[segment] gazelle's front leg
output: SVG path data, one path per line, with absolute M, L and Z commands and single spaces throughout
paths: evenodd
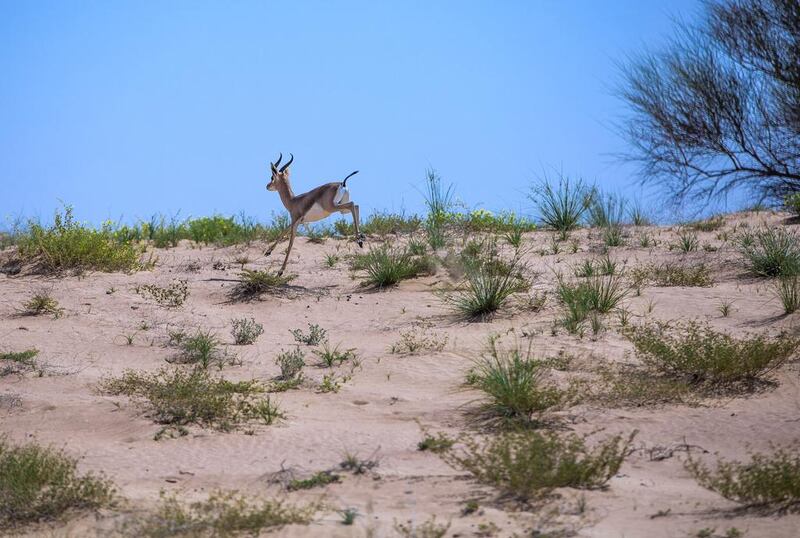
M 292 248 L 296 233 L 296 231 L 299 221 L 297 222 L 293 222 L 290 227 L 290 235 L 289 244 L 287 249 L 285 258 L 281 268 L 278 272 L 278 276 L 282 275 L 286 267 Z
M 347 203 L 341 204 L 335 207 L 342 213 L 349 212 L 353 216 L 354 227 L 356 238 L 358 245 L 363 248 L 363 242 L 366 236 L 360 232 L 359 227 L 359 206 L 352 202 Z
M 288 231 L 291 229 L 291 224 L 283 230 L 269 248 L 265 250 L 264 255 L 266 256 L 270 256 L 272 252 L 279 242 L 283 240 Z

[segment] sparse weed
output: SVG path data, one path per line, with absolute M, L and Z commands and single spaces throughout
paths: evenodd
M 401 331 L 399 340 L 391 345 L 390 352 L 394 354 L 411 355 L 426 351 L 435 352 L 442 351 L 445 347 L 448 340 L 448 336 L 428 330 L 423 327 L 418 326 L 409 330 Z
M 712 232 L 720 230 L 721 228 L 725 226 L 725 220 L 723 216 L 719 215 L 717 216 L 713 216 L 709 218 L 692 222 L 686 224 L 686 227 L 692 230 L 703 232 Z
M 417 448 L 420 451 L 429 451 L 435 453 L 441 453 L 451 449 L 455 442 L 453 439 L 441 433 L 437 434 L 436 436 L 426 433 L 425 437 L 418 443 Z
M 299 379 L 302 377 L 302 370 L 305 365 L 304 354 L 298 347 L 294 351 L 282 351 L 277 356 L 274 363 L 280 367 L 280 379 L 287 381 Z
M 628 453 L 633 434 L 626 438 L 619 436 L 612 437 L 591 448 L 587 447 L 585 438 L 575 435 L 561 435 L 548 431 L 522 430 L 502 432 L 482 440 L 464 436 L 457 439 L 462 448 L 454 448 L 442 454 L 442 458 L 452 467 L 470 472 L 478 481 L 499 488 L 504 495 L 527 501 L 540 499 L 550 494 L 554 488 L 567 487 L 582 489 L 594 489 L 603 487 L 618 471 Z
M 239 281 L 232 289 L 230 293 L 231 299 L 241 301 L 253 300 L 268 292 L 273 292 L 278 290 L 292 280 L 295 276 L 283 276 L 271 273 L 265 270 L 245 270 L 239 274 Z
M 315 346 L 327 341 L 327 330 L 316 324 L 312 324 L 308 323 L 308 334 L 304 334 L 301 329 L 291 329 L 290 332 L 293 336 L 296 342 L 302 343 L 311 346 Z
M 43 289 L 34 293 L 30 299 L 23 304 L 23 314 L 33 316 L 46 315 L 50 315 L 55 319 L 59 318 L 64 314 L 64 309 L 60 307 L 58 301 L 54 299 L 48 290 Z
M 136 293 L 145 297 L 150 297 L 160 305 L 168 307 L 175 308 L 183 305 L 189 295 L 188 281 L 184 280 L 178 280 L 164 287 L 153 284 L 140 285 L 135 289 Z
M 718 305 L 718 310 L 723 317 L 729 317 L 730 313 L 732 309 L 733 301 L 725 299 L 721 301 L 719 307 Z
M 394 525 L 394 529 L 402 538 L 444 538 L 452 523 L 442 524 L 436 523 L 436 516 L 432 516 L 422 524 L 416 525 L 410 520 L 404 523 L 395 521 Z
M 13 374 L 20 374 L 27 372 L 36 368 L 36 362 L 35 358 L 39 352 L 37 349 L 29 349 L 21 352 L 0 352 L 0 377 Z
M 36 522 L 56 519 L 71 510 L 93 510 L 115 504 L 115 487 L 104 477 L 91 474 L 80 475 L 77 470 L 78 460 L 57 449 L 44 447 L 34 442 L 13 446 L 6 437 L 0 436 L 0 520 L 0 529 L 10 529 Z
M 296 479 L 289 482 L 287 486 L 287 490 L 291 491 L 311 489 L 317 487 L 325 486 L 334 483 L 340 482 L 340 476 L 330 471 L 320 471 L 306 479 Z
M 260 335 L 264 333 L 263 325 L 256 322 L 254 318 L 238 318 L 231 321 L 232 325 L 231 334 L 233 337 L 236 345 L 248 345 L 253 344 Z
M 663 287 L 679 286 L 686 287 L 707 287 L 713 285 L 713 279 L 708 266 L 702 263 L 694 265 L 685 265 L 670 263 L 665 263 L 661 265 L 644 265 L 630 269 L 630 276 L 636 287 L 640 287 L 644 284 L 649 283 L 656 286 Z

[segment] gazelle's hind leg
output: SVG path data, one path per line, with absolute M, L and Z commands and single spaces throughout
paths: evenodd
M 359 231 L 359 206 L 352 202 L 347 202 L 336 206 L 336 210 L 342 213 L 351 213 L 353 218 L 356 240 L 359 246 L 363 248 L 363 243 L 365 239 L 365 235 Z
M 279 235 L 276 240 L 272 244 L 272 245 L 265 250 L 264 255 L 266 256 L 270 256 L 272 252 L 279 242 L 283 240 L 287 232 L 291 229 L 291 225 L 285 228 Z

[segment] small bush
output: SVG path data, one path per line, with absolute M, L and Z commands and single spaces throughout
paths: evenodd
M 363 269 L 366 273 L 365 285 L 380 287 L 392 286 L 403 280 L 414 278 L 422 274 L 431 274 L 436 271 L 428 257 L 413 256 L 408 249 L 397 249 L 384 245 L 380 247 L 371 249 L 365 254 L 357 256 L 352 265 L 353 269 Z
M 545 382 L 543 378 L 544 369 L 539 361 L 532 359 L 530 346 L 525 350 L 520 349 L 518 345 L 510 349 L 501 349 L 496 339 L 492 338 L 483 356 L 474 363 L 469 380 L 470 386 L 484 392 L 486 400 L 482 407 L 485 414 L 514 420 L 531 421 L 534 415 L 557 407 L 567 399 L 565 393 L 553 385 Z
M 289 491 L 304 490 L 340 482 L 340 476 L 329 471 L 321 471 L 316 473 L 312 476 L 306 479 L 298 479 L 292 480 L 288 483 L 287 488 Z
M 134 271 L 143 267 L 139 260 L 141 249 L 127 242 L 121 243 L 115 239 L 110 222 L 105 222 L 100 230 L 96 230 L 74 220 L 72 206 L 65 206 L 63 213 L 56 210 L 53 226 L 46 227 L 36 222 L 29 222 L 27 231 L 18 238 L 18 254 L 24 263 L 36 263 L 41 270 L 48 273 L 66 270 L 96 270 L 108 272 L 119 271 Z
M 675 248 L 685 253 L 697 251 L 699 246 L 699 241 L 696 233 L 684 229 L 678 232 L 678 241 Z
M 327 341 L 327 331 L 323 328 L 316 324 L 308 324 L 308 334 L 304 334 L 301 329 L 291 329 L 290 332 L 296 341 L 311 346 L 316 346 L 323 342 Z
M 20 374 L 35 368 L 36 364 L 35 358 L 39 352 L 37 349 L 31 349 L 19 352 L 0 352 L 0 377 L 12 374 Z
M 121 377 L 107 379 L 100 383 L 100 390 L 112 395 L 124 395 L 142 401 L 149 415 L 159 424 L 184 425 L 193 424 L 228 431 L 249 420 L 260 420 L 268 425 L 283 417 L 277 406 L 268 398 L 259 397 L 266 389 L 256 380 L 233 382 L 220 378 L 213 377 L 205 370 L 188 371 L 177 369 L 163 369 L 153 374 L 128 370 Z
M 539 211 L 541 221 L 547 226 L 564 234 L 578 227 L 583 215 L 591 203 L 591 192 L 581 180 L 571 183 L 568 177 L 560 176 L 557 185 L 553 184 L 545 177 L 539 185 L 533 188 L 528 197 L 536 204 Z
M 318 350 L 313 350 L 313 352 L 320 360 L 320 365 L 331 368 L 335 365 L 340 365 L 345 362 L 350 361 L 355 361 L 357 357 L 355 348 L 350 348 L 340 352 L 338 344 L 332 348 L 327 340 L 326 340 Z
M 23 304 L 23 314 L 32 316 L 45 315 L 51 315 L 56 319 L 62 316 L 64 311 L 59 305 L 58 301 L 52 297 L 49 291 L 45 290 L 41 290 L 34 293 L 30 299 Z
M 443 459 L 451 466 L 469 472 L 480 482 L 499 488 L 504 495 L 526 501 L 540 499 L 547 496 L 554 488 L 567 487 L 582 489 L 595 489 L 603 487 L 618 471 L 626 456 L 633 434 L 627 438 L 616 436 L 608 439 L 591 449 L 586 446 L 585 438 L 574 435 L 562 436 L 548 431 L 525 430 L 506 432 L 491 436 L 482 442 L 466 436 L 459 439 L 462 448 L 454 448 L 442 454 Z
M 302 370 L 305 365 L 304 354 L 299 348 L 292 351 L 281 351 L 275 359 L 275 364 L 280 367 L 280 380 L 288 381 L 300 379 L 302 375 Z
M 286 504 L 281 500 L 271 500 L 249 501 L 242 495 L 235 492 L 218 491 L 210 495 L 207 500 L 188 504 L 181 503 L 176 497 L 162 495 L 161 504 L 156 513 L 134 522 L 128 526 L 134 535 L 149 538 L 165 538 L 173 536 L 230 538 L 245 533 L 255 536 L 261 532 L 280 528 L 292 524 L 307 524 L 311 522 L 317 507 L 312 505 L 301 507 Z
M 771 454 L 750 453 L 750 462 L 718 460 L 716 470 L 711 470 L 700 462 L 690 457 L 686 464 L 687 469 L 702 486 L 719 494 L 729 500 L 751 507 L 766 507 L 784 511 L 798 511 L 800 507 L 800 452 L 797 445 L 787 448 L 780 448 Z
M 77 460 L 57 449 L 43 447 L 33 442 L 21 445 L 13 445 L 4 437 L 0 437 L 0 529 L 7 529 L 40 521 L 58 518 L 69 510 L 92 510 L 114 504 L 115 491 L 111 482 L 102 477 L 91 474 L 79 475 L 77 471 Z
M 715 331 L 706 324 L 702 325 L 696 322 L 689 322 L 672 328 L 663 324 L 652 324 L 633 328 L 625 332 L 626 337 L 634 344 L 638 356 L 647 366 L 664 375 L 684 379 L 693 384 L 701 384 L 711 387 L 722 387 L 744 383 L 752 383 L 783 364 L 793 355 L 800 344 L 800 340 L 784 335 L 772 339 L 768 334 L 750 335 L 739 339 Z
M 435 436 L 428 434 L 426 434 L 423 440 L 418 443 L 417 448 L 420 451 L 429 451 L 435 453 L 443 453 L 452 448 L 456 441 L 441 433 L 440 433 Z
M 436 352 L 442 351 L 446 345 L 448 340 L 448 336 L 433 332 L 420 327 L 416 327 L 409 330 L 401 331 L 399 340 L 391 345 L 390 352 L 394 354 L 411 355 L 425 351 Z
M 669 263 L 659 265 L 645 265 L 632 269 L 630 274 L 635 285 L 640 286 L 647 283 L 660 287 L 707 287 L 713 285 L 713 279 L 707 265 L 701 263 L 694 265 L 684 265 Z
M 238 318 L 231 321 L 232 325 L 231 334 L 233 337 L 236 345 L 249 345 L 254 343 L 260 335 L 264 333 L 263 325 L 256 322 L 254 318 Z
M 273 274 L 265 270 L 245 270 L 239 274 L 239 281 L 232 289 L 229 296 L 234 300 L 245 301 L 257 299 L 263 294 L 276 291 L 295 278 L 292 276 L 284 276 Z
M 750 271 L 757 275 L 770 277 L 781 276 L 790 276 L 800 272 L 800 242 L 795 234 L 782 228 L 775 228 L 763 227 L 755 232 L 747 231 L 738 237 L 739 250 L 746 259 Z
M 188 297 L 189 293 L 188 282 L 185 280 L 177 280 L 164 287 L 153 284 L 142 285 L 136 288 L 136 292 L 144 297 L 149 297 L 156 301 L 159 305 L 174 308 L 182 306 Z

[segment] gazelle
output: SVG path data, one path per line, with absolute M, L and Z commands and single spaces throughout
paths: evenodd
M 278 243 L 290 232 L 289 243 L 283 263 L 277 275 L 282 275 L 286 267 L 293 244 L 297 228 L 300 224 L 314 222 L 325 218 L 333 213 L 351 213 L 358 245 L 363 248 L 364 235 L 359 230 L 359 206 L 349 200 L 349 193 L 346 186 L 347 179 L 359 172 L 355 170 L 340 182 L 333 182 L 322 185 L 300 195 L 294 195 L 289 180 L 289 167 L 293 161 L 293 156 L 278 170 L 282 157 L 282 152 L 275 163 L 270 163 L 272 175 L 270 181 L 265 188 L 270 191 L 277 191 L 283 204 L 290 215 L 291 223 L 265 252 L 266 257 L 270 255 Z

